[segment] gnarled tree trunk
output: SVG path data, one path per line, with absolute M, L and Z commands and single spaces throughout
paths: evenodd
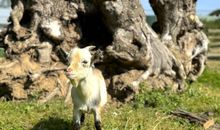
M 157 18 L 157 22 L 153 24 L 152 28 L 146 23 L 146 16 L 139 0 L 92 0 L 90 1 L 82 0 L 12 0 L 12 11 L 10 17 L 11 22 L 4 34 L 2 32 L 3 45 L 5 45 L 7 59 L 1 62 L 3 62 L 0 68 L 2 74 L 0 82 L 2 88 L 7 88 L 8 97 L 20 99 L 34 96 L 37 94 L 43 95 L 47 92 L 55 92 L 59 95 L 65 95 L 67 92 L 68 81 L 63 71 L 67 64 L 66 56 L 65 52 L 76 46 L 81 47 L 89 45 L 95 45 L 97 49 L 94 53 L 94 62 L 95 66 L 102 70 L 108 84 L 108 90 L 110 95 L 117 98 L 122 101 L 128 101 L 132 98 L 133 94 L 137 93 L 141 82 L 146 82 L 148 87 L 164 88 L 170 86 L 175 90 L 184 90 L 184 81 L 187 79 L 194 81 L 203 72 L 206 56 L 208 40 L 202 29 L 202 25 L 195 13 L 195 9 L 196 1 L 190 0 L 183 1 L 179 0 L 149 0 Z

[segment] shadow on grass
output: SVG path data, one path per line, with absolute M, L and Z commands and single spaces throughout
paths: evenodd
M 31 130 L 71 130 L 71 122 L 63 120 L 64 119 L 60 119 L 55 117 L 49 117 L 51 118 L 42 120 L 35 125 Z

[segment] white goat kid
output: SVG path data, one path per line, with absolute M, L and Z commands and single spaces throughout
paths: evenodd
M 107 96 L 106 85 L 102 74 L 99 70 L 92 67 L 91 64 L 92 54 L 91 56 L 90 50 L 96 48 L 93 46 L 89 46 L 81 49 L 77 47 L 73 48 L 69 55 L 69 62 L 70 64 L 67 69 L 67 75 L 73 87 L 72 88 L 71 93 L 73 101 L 74 107 L 73 117 L 74 119 L 74 129 L 79 130 L 81 124 L 84 120 L 84 116 L 85 112 L 91 112 L 94 114 L 95 126 L 97 130 L 101 130 L 101 119 L 100 112 L 102 107 L 106 104 L 107 100 Z

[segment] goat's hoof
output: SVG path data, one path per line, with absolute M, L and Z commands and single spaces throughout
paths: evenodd
M 85 119 L 85 116 L 84 112 L 81 116 L 81 119 L 80 117 L 81 124 L 83 124 Z
M 80 124 L 78 123 L 74 123 L 73 128 L 73 130 L 80 130 Z
M 95 126 L 96 130 L 101 130 L 101 122 L 100 121 L 96 121 L 95 124 Z

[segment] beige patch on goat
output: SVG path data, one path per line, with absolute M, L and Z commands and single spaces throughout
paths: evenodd
M 81 63 L 82 56 L 80 52 L 79 51 L 78 49 L 76 53 L 75 51 L 74 55 L 73 53 L 70 58 L 72 59 L 70 59 L 71 63 L 69 67 L 70 68 L 74 71 L 76 71 L 80 68 L 79 65 L 80 61 Z

